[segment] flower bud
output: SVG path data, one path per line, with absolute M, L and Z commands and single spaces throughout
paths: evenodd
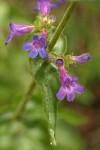
M 71 56 L 71 59 L 75 61 L 80 64 L 83 64 L 87 62 L 91 59 L 91 55 L 89 53 L 85 53 L 79 56 Z

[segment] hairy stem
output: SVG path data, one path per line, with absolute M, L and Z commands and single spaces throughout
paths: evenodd
M 35 81 L 33 81 L 30 86 L 28 92 L 24 95 L 23 99 L 19 105 L 19 106 L 16 111 L 15 116 L 15 118 L 21 118 L 21 115 L 23 112 L 27 103 L 30 99 L 32 95 L 34 88 L 35 90 L 36 85 Z
M 68 21 L 68 20 L 72 13 L 77 3 L 78 2 L 72 2 L 67 9 L 63 17 L 56 30 L 51 41 L 50 42 L 48 47 L 51 52 L 54 47 L 58 39 L 65 27 Z

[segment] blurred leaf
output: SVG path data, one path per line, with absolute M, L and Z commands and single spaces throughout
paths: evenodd
M 58 119 L 57 128 L 57 142 L 58 140 L 57 146 L 57 150 L 66 150 L 64 149 L 68 150 L 66 149 L 71 150 L 86 150 L 85 140 L 82 138 L 78 132 L 79 131 L 77 131 L 67 123 L 63 122 L 65 121 L 59 120 Z
M 78 114 L 71 110 L 66 108 L 67 109 L 60 110 L 59 113 L 59 117 L 63 118 L 62 119 L 70 124 L 75 125 L 80 125 L 86 123 L 87 119 L 85 117 Z
M 84 95 L 83 93 L 80 99 L 80 95 L 77 95 L 77 101 L 83 105 L 89 106 L 93 104 L 93 96 L 92 92 L 87 89 L 86 88 Z
M 49 62 L 45 60 L 45 62 L 42 60 L 38 58 L 36 59 L 38 60 L 34 60 L 30 59 L 30 62 L 33 75 L 34 78 L 40 86 L 41 87 L 41 91 L 43 96 L 43 100 L 44 108 L 48 122 L 48 126 L 51 140 L 51 144 L 54 145 L 56 145 L 55 134 L 56 119 L 57 107 L 56 93 L 58 86 L 57 78 L 58 74 L 57 76 L 57 71 L 48 63 Z
M 29 128 L 24 124 L 21 122 L 13 120 L 13 121 L 10 122 L 0 126 L 0 150 L 19 150 L 23 149 L 26 150 L 30 150 L 34 149 L 35 150 L 37 149 L 46 150 L 47 148 L 46 146 L 50 144 L 49 143 L 45 144 L 45 143 L 48 138 L 48 137 L 45 133 L 45 129 L 44 131 L 43 126 L 40 126 L 40 122 L 33 127 L 35 128 Z M 48 146 L 48 149 L 50 148 Z
M 2 1 L 2 3 L 0 0 L 0 27 L 4 27 L 5 26 L 5 22 L 7 15 L 9 12 L 9 6 L 5 3 L 7 2 Z M 1 33 L 0 32 L 0 34 L 1 34 Z M 1 42 L 0 41 L 0 43 L 1 43 Z

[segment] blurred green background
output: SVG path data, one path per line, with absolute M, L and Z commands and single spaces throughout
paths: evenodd
M 69 71 L 72 76 L 78 76 L 79 80 L 79 83 L 85 86 L 85 93 L 81 95 L 77 95 L 75 100 L 73 103 L 69 103 L 65 100 L 58 103 L 57 136 L 57 147 L 53 147 L 50 145 L 49 138 L 47 123 L 45 117 L 44 111 L 42 107 L 42 103 L 40 91 L 39 87 L 37 86 L 34 93 L 31 98 L 29 102 L 27 103 L 23 118 L 16 120 L 10 119 L 16 111 L 16 109 L 25 94 L 29 88 L 32 81 L 28 55 L 22 49 L 22 45 L 25 41 L 27 37 L 17 37 L 13 39 L 11 43 L 6 46 L 4 46 L 5 41 L 9 34 L 9 27 L 10 17 L 13 17 L 13 22 L 17 24 L 21 24 L 32 25 L 36 18 L 37 13 L 33 12 L 32 9 L 35 5 L 34 1 L 21 0 L 23 1 L 15 0 L 0 0 L 0 150 L 50 150 L 100 150 L 100 84 L 100 20 L 100 2 L 79 2 L 72 15 L 68 22 L 64 32 L 67 37 L 68 50 L 67 54 L 73 53 L 75 55 L 79 55 L 83 53 L 90 52 L 92 56 L 92 60 L 88 63 L 83 65 L 72 66 Z M 52 10 L 51 14 L 55 14 L 57 18 L 56 25 L 57 26 L 63 15 L 69 3 L 66 3 L 58 9 Z

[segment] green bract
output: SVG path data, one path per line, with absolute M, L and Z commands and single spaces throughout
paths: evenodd
M 59 38 L 52 51 L 52 53 L 56 54 L 57 55 L 62 55 L 66 54 L 67 50 L 67 38 L 63 33 Z

